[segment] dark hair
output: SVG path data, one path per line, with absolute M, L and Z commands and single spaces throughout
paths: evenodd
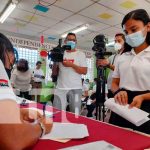
M 125 41 L 125 35 L 122 33 L 117 33 L 115 36 L 115 37 L 120 36 L 121 36 L 124 41 Z
M 74 33 L 70 33 L 72 32 L 68 33 L 65 40 L 67 40 L 68 36 L 72 35 L 72 36 L 76 37 L 75 38 L 77 42 L 76 34 Z
M 17 64 L 17 70 L 21 72 L 25 72 L 29 70 L 29 68 L 28 61 L 24 59 L 20 59 Z
M 150 22 L 150 18 L 147 12 L 145 11 L 147 10 L 141 9 L 138 9 L 134 10 L 128 13 L 123 19 L 122 23 L 122 27 L 123 29 L 123 25 L 130 19 L 139 20 L 143 22 L 145 26 L 146 25 Z M 124 52 L 131 51 L 132 47 L 130 46 L 129 46 L 126 42 L 124 46 L 125 48 Z M 146 42 L 149 46 L 150 44 L 150 32 L 147 33 Z
M 5 67 L 5 55 L 7 52 L 11 52 L 14 53 L 13 45 L 12 44 L 8 38 L 4 35 L 1 33 L 0 34 L 0 58 L 4 65 Z
M 37 61 L 36 64 L 36 66 L 40 64 L 42 64 L 42 62 L 41 61 Z

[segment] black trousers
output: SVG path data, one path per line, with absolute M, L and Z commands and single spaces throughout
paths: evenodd
M 23 92 L 20 91 L 20 94 L 18 96 L 26 99 L 31 100 L 31 94 L 30 96 L 29 91 Z
M 113 112 L 112 111 L 109 122 L 110 123 L 121 127 L 130 128 L 134 130 L 135 130 L 149 134 L 150 134 L 150 121 L 149 121 L 138 127 L 126 120 Z M 127 90 L 128 98 L 128 103 L 130 104 L 135 96 L 147 93 L 150 91 L 140 91 L 142 92 L 136 91 L 131 91 Z M 141 109 L 149 113 L 150 113 L 150 101 L 143 101 L 142 105 L 140 109 Z
M 113 98 L 114 96 L 114 95 L 110 89 L 108 89 L 108 92 L 107 97 L 109 98 Z

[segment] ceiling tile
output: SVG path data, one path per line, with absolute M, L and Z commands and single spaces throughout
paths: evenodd
M 121 33 L 119 32 L 123 33 L 123 30 L 118 28 L 112 27 L 110 27 L 110 28 L 102 30 L 101 33 L 104 34 L 109 35 L 107 36 L 112 36 L 112 37 L 117 33 Z
M 73 13 L 69 11 L 67 11 L 63 9 L 53 6 L 51 6 L 49 10 L 50 11 L 48 11 L 45 13 L 38 11 L 37 10 L 37 14 L 48 17 L 54 19 L 58 20 L 62 20 L 72 15 Z
M 87 7 L 93 3 L 91 0 L 60 0 L 62 1 L 58 1 L 55 5 L 63 8 L 74 12 L 77 12 Z
M 62 22 L 61 22 L 57 24 L 50 28 L 50 29 L 55 30 L 56 30 L 61 34 L 62 34 L 71 30 L 75 28 L 75 27 L 76 26 L 72 25 Z
M 116 11 L 121 13 L 122 14 L 126 14 L 134 9 L 142 8 L 146 9 L 150 14 L 150 8 L 149 10 L 150 4 L 150 3 L 149 3 L 145 0 L 111 0 L 111 3 L 110 0 L 100 0 L 99 3 L 100 4 L 101 4 Z M 126 5 L 127 6 L 129 7 L 122 7 L 122 4 Z
M 9 1 L 10 0 L 0 0 L 0 13 L 1 13 Z
M 92 24 L 97 22 L 93 20 L 83 16 L 79 15 L 74 15 L 64 20 L 65 22 L 76 25 L 77 26 L 79 26 L 85 24 Z

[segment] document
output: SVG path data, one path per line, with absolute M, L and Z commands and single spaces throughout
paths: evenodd
M 90 143 L 79 145 L 80 146 L 75 146 L 67 148 L 59 149 L 60 150 L 121 150 L 121 149 L 105 141 L 97 141 L 95 142 Z
M 150 120 L 148 117 L 149 113 L 146 112 L 142 110 L 135 107 L 131 108 L 130 109 L 128 104 L 124 106 L 119 104 L 115 102 L 114 98 L 111 98 L 109 99 L 104 103 L 106 107 L 113 111 L 114 112 L 130 122 L 137 126 L 139 126 Z
M 41 139 L 53 139 L 51 140 L 56 139 L 79 139 L 89 136 L 88 130 L 86 125 L 82 124 L 66 123 L 56 123 L 56 121 L 53 125 L 52 129 L 50 133 L 43 136 Z

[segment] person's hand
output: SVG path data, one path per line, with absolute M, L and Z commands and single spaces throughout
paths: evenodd
M 97 62 L 97 66 L 103 66 L 104 67 L 109 65 L 109 63 L 108 59 L 98 59 Z
M 66 67 L 72 67 L 73 65 L 73 63 L 69 61 L 63 61 L 63 63 L 62 64 Z
M 44 125 L 46 132 L 45 130 L 45 134 L 49 133 L 51 131 L 53 124 L 52 120 L 49 118 L 43 117 L 45 118 L 43 118 L 39 121 Z
M 24 122 L 28 122 L 31 123 L 38 119 L 40 119 L 44 117 L 37 111 L 29 109 L 20 109 L 21 120 Z
M 132 102 L 129 106 L 129 108 L 135 107 L 140 108 L 142 104 L 143 100 L 144 101 L 143 97 L 139 95 L 140 96 L 135 96 Z
M 120 104 L 121 105 L 127 105 L 128 103 L 128 95 L 126 91 L 121 91 L 119 92 L 114 96 L 115 102 Z

